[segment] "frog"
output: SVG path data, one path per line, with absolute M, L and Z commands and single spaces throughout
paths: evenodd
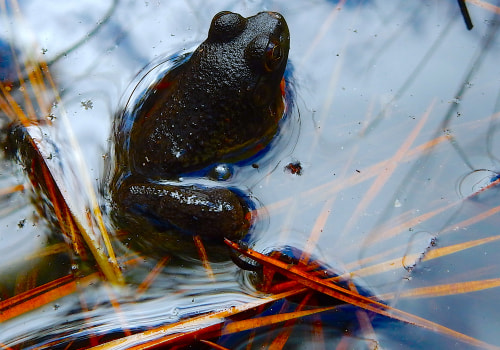
M 148 87 L 131 111 L 119 113 L 115 120 L 112 133 L 115 159 L 110 186 L 115 222 L 141 244 L 157 249 L 165 246 L 167 251 L 186 237 L 197 236 L 208 242 L 222 244 L 223 238 L 240 239 L 248 234 L 254 218 L 251 200 L 239 190 L 222 185 L 220 179 L 208 184 L 186 183 L 186 179 L 199 177 L 222 165 L 237 163 L 253 157 L 265 150 L 278 132 L 280 122 L 285 114 L 284 79 L 290 44 L 289 29 L 283 16 L 276 12 L 261 12 L 246 18 L 237 13 L 222 11 L 213 17 L 206 39 L 185 59 Z

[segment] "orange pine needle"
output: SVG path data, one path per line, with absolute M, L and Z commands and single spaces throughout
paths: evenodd
M 21 89 L 20 89 L 23 95 L 25 104 L 24 108 L 27 110 L 26 114 L 28 119 L 20 118 L 20 120 L 24 126 L 31 125 L 34 120 L 36 113 L 30 96 L 28 87 L 26 84 L 21 67 L 19 63 L 20 61 L 17 56 L 17 54 L 12 44 L 11 47 L 11 52 L 13 59 L 17 76 Z M 13 3 L 16 8 L 16 13 L 20 13 L 17 3 L 13 1 Z M 24 113 L 20 114 L 15 113 L 19 116 L 24 116 Z
M 6 345 L 2 343 L 0 343 L 0 347 L 4 350 L 14 350 L 14 348 L 9 347 Z
M 366 192 L 364 197 L 358 205 L 354 212 L 350 217 L 346 224 L 341 237 L 348 233 L 352 228 L 353 225 L 357 222 L 359 217 L 373 200 L 396 170 L 398 166 L 406 154 L 424 126 L 433 108 L 434 101 L 429 107 L 410 134 L 405 139 L 405 140 L 401 146 L 386 164 L 384 171 L 381 171 L 374 181 L 372 185 Z
M 457 227 L 467 227 L 484 220 L 500 212 L 500 206 L 497 206 L 484 211 L 477 215 L 473 217 L 451 225 L 443 229 L 443 231 L 452 231 Z
M 500 239 L 500 235 L 497 236 L 489 237 L 472 241 L 468 241 L 463 243 L 435 249 L 431 250 L 427 253 L 423 259 L 425 261 L 441 257 L 455 253 L 463 251 L 470 248 L 477 247 L 477 246 L 496 241 Z
M 34 167 L 38 168 L 42 173 L 43 179 L 43 183 L 47 189 L 50 202 L 52 203 L 54 211 L 59 223 L 59 225 L 63 233 L 71 243 L 76 254 L 84 257 L 85 255 L 84 249 L 81 241 L 76 234 L 75 225 L 72 217 L 64 201 L 60 201 L 62 197 L 59 191 L 48 168 L 43 160 L 43 156 L 40 154 L 31 137 L 28 137 L 32 144 L 32 149 L 35 150 L 35 157 L 32 161 L 32 172 L 31 176 L 35 176 L 37 171 Z
M 224 327 L 222 331 L 222 335 L 226 335 L 266 326 L 267 326 L 287 321 L 328 311 L 334 310 L 338 306 L 332 306 L 330 307 L 326 307 L 303 311 L 299 311 L 272 315 L 238 321 L 228 324 Z
M 146 277 L 142 283 L 138 286 L 137 290 L 136 295 L 139 295 L 145 292 L 151 285 L 156 278 L 161 272 L 166 264 L 169 262 L 170 258 L 169 256 L 166 256 L 158 262 L 154 268 L 152 270 Z
M 331 10 L 329 15 L 322 25 L 318 33 L 314 38 L 305 52 L 302 56 L 301 60 L 298 65 L 301 65 L 309 61 L 309 56 L 314 53 L 316 46 L 323 43 L 323 38 L 327 33 L 329 28 L 337 17 L 340 9 L 342 8 L 346 1 L 347 0 L 340 0 L 336 7 Z
M 211 281 L 215 281 L 215 277 L 209 261 L 207 253 L 200 236 L 196 234 L 193 238 L 195 244 L 199 255 L 206 272 L 208 277 Z
M 461 203 L 461 200 L 449 204 L 430 212 L 426 213 L 395 226 L 387 228 L 387 224 L 382 227 L 376 228 L 370 237 L 376 236 L 368 241 L 371 244 L 392 238 L 399 233 L 407 233 L 409 228 L 421 222 L 424 222 L 441 213 Z M 428 253 L 425 260 L 445 255 L 478 245 L 498 240 L 498 236 L 494 236 L 474 241 L 465 242 L 451 248 L 442 248 L 436 249 Z M 473 217 L 451 225 L 442 230 L 441 234 L 453 232 L 458 227 L 467 227 L 486 219 L 496 214 L 500 211 L 500 206 L 496 206 Z M 373 273 L 385 272 L 401 266 L 399 257 L 385 262 L 355 271 L 356 275 L 369 275 Z M 365 265 L 370 262 L 378 260 L 382 257 L 390 254 L 391 250 L 386 250 L 380 254 L 365 258 L 366 259 L 356 261 L 353 265 Z M 395 247 L 392 251 L 399 251 L 400 247 Z M 347 264 L 348 270 L 351 265 Z M 448 253 L 444 253 L 447 249 Z
M 34 94 L 40 111 L 41 116 L 45 119 L 48 113 L 50 107 L 48 103 L 44 98 L 44 96 L 47 96 L 47 91 L 43 75 L 41 71 L 38 63 L 31 59 L 29 67 L 25 67 L 27 71 L 29 81 L 31 86 L 35 92 Z
M 500 279 L 498 278 L 485 280 L 471 281 L 439 285 L 417 288 L 410 290 L 401 292 L 396 295 L 395 293 L 389 293 L 377 296 L 386 299 L 394 299 L 395 297 L 402 298 L 427 298 L 461 294 L 474 292 L 492 288 L 500 287 Z
M 313 323 L 312 331 L 312 335 L 313 343 L 317 346 L 316 350 L 325 349 L 325 337 L 324 335 L 322 323 L 318 321 L 317 321 Z
M 500 7 L 496 6 L 484 1 L 480 0 L 466 0 L 467 2 L 477 6 L 485 9 L 491 12 L 498 14 L 500 14 Z
M 120 303 L 118 302 L 114 293 L 112 289 L 109 285 L 105 285 L 107 293 L 108 293 L 110 303 L 115 311 L 115 313 L 118 317 L 119 321 L 122 324 L 121 331 L 123 331 L 126 337 L 132 334 L 128 328 L 126 327 L 125 316 L 121 309 Z
M 256 301 L 232 307 L 226 310 L 190 318 L 173 324 L 162 326 L 115 340 L 92 348 L 90 349 L 97 350 L 112 349 L 119 346 L 129 349 L 147 349 L 155 346 L 164 345 L 171 341 L 184 337 L 193 337 L 193 333 L 187 333 L 185 329 L 198 329 L 207 332 L 214 332 L 221 329 L 226 318 L 237 315 L 243 312 L 251 310 L 287 297 L 294 294 L 294 291 L 290 292 L 286 292 L 260 299 Z
M 10 87 L 8 86 L 6 87 L 3 82 L 0 82 L 0 92 L 2 92 L 2 94 L 0 94 L 0 109 L 11 121 L 13 120 L 17 120 L 16 115 L 14 109 L 11 105 L 8 97 L 10 96 Z
M 324 226 L 325 226 L 329 216 L 332 205 L 333 205 L 334 199 L 328 199 L 325 203 L 314 225 L 309 238 L 306 246 L 299 260 L 302 264 L 307 264 L 309 260 L 313 250 L 317 245 L 317 243 L 323 231 Z
M 31 121 L 27 117 L 22 109 L 7 90 L 2 82 L 0 82 L 0 91 L 2 92 L 3 96 L 2 100 L 0 100 L 0 105 L 2 109 L 6 114 L 13 121 L 18 120 L 25 126 L 31 125 Z
M 368 314 L 363 310 L 356 310 L 356 317 L 358 321 L 359 326 L 364 338 L 369 339 L 376 341 L 376 335 L 374 330 L 370 319 Z M 352 281 L 349 281 L 348 286 L 349 284 L 349 289 L 357 293 L 357 289 L 355 285 Z
M 388 240 L 396 236 L 401 233 L 407 233 L 409 228 L 414 227 L 420 223 L 424 222 L 460 204 L 462 200 L 453 202 L 429 212 L 411 218 L 406 221 L 399 224 L 395 225 L 389 227 L 387 223 L 381 226 L 376 228 L 371 232 L 370 237 L 367 244 L 372 244 Z
M 269 346 L 267 350 L 279 350 L 283 349 L 291 334 L 292 333 L 293 327 L 299 317 L 293 318 L 286 321 L 283 327 L 284 330 L 275 338 Z M 309 292 L 304 297 L 301 302 L 297 307 L 296 312 L 302 311 L 304 307 L 309 300 L 313 293 Z
M 326 280 L 321 279 L 298 268 L 269 257 L 259 253 L 250 249 L 243 249 L 237 244 L 225 239 L 226 244 L 237 251 L 263 265 L 271 266 L 278 272 L 282 274 L 286 277 L 297 281 L 302 284 L 319 292 L 364 309 L 378 314 L 432 331 L 447 335 L 463 342 L 490 349 L 500 349 L 491 345 L 428 320 L 389 306 L 336 285 Z
M 28 312 L 52 302 L 63 297 L 73 293 L 77 290 L 78 286 L 86 286 L 93 282 L 98 278 L 96 273 L 80 279 L 75 280 L 73 276 L 69 275 L 17 295 L 4 301 L 0 301 L 0 323 Z
M 64 243 L 56 243 L 54 244 L 50 244 L 52 245 L 46 247 L 42 250 L 37 251 L 27 256 L 23 257 L 23 259 L 27 261 L 28 260 L 44 257 L 61 253 L 68 252 L 68 248 L 66 244 Z
M 230 350 L 222 346 L 207 340 L 201 339 L 200 342 L 210 346 L 214 349 L 219 350 Z
M 469 241 L 450 246 L 433 249 L 431 250 L 423 256 L 422 254 L 412 254 L 405 257 L 405 258 L 413 261 L 422 258 L 423 261 L 426 261 L 438 258 L 455 253 L 484 244 L 496 241 L 500 239 L 500 234 L 499 236 L 489 237 L 473 241 Z M 332 279 L 332 281 L 341 278 L 346 278 L 351 275 L 355 275 L 360 277 L 365 276 L 370 276 L 375 274 L 387 272 L 397 268 L 401 268 L 403 263 L 403 257 L 399 257 L 381 263 L 362 268 Z
M 25 186 L 21 184 L 17 185 L 15 185 L 8 187 L 0 189 L 0 197 L 3 196 L 5 196 L 16 192 L 23 191 L 25 188 Z
M 409 150 L 406 154 L 405 159 L 411 158 L 417 156 L 424 155 L 428 153 L 438 145 L 443 142 L 448 141 L 451 139 L 449 135 L 442 135 L 438 137 L 437 137 L 422 144 Z

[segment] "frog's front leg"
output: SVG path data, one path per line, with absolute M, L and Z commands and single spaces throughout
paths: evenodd
M 250 225 L 250 213 L 247 204 L 235 193 L 229 189 L 220 187 L 212 188 L 206 188 L 199 186 L 180 186 L 173 184 L 163 184 L 143 182 L 137 183 L 130 183 L 124 182 L 115 194 L 116 203 L 121 211 L 136 216 L 141 216 L 154 226 L 160 229 L 173 229 L 192 235 L 199 235 L 207 239 L 221 239 L 225 237 L 232 239 L 240 239 L 248 232 Z

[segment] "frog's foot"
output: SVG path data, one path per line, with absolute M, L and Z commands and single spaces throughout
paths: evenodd
M 225 237 L 232 239 L 240 239 L 247 234 L 251 223 L 250 209 L 247 204 L 234 192 L 226 188 L 219 187 L 211 188 L 206 188 L 192 185 L 188 186 L 179 186 L 170 184 L 139 183 L 135 184 L 123 184 L 116 196 L 116 202 L 122 211 L 136 215 L 140 215 L 147 219 L 152 225 L 161 229 L 166 228 L 172 228 L 188 234 L 197 235 L 210 240 L 221 240 Z

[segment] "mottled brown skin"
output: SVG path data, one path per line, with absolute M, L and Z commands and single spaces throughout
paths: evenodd
M 187 173 L 200 170 L 217 164 L 238 161 L 250 157 L 267 145 L 276 133 L 284 108 L 281 84 L 287 60 L 289 47 L 289 32 L 284 18 L 277 13 L 265 12 L 246 18 L 234 13 L 221 12 L 213 18 L 208 37 L 193 53 L 187 61 L 169 71 L 160 81 L 146 92 L 138 105 L 130 112 L 122 113 L 115 122 L 114 136 L 116 165 L 110 187 L 121 224 L 130 231 L 139 228 L 145 230 L 148 225 L 159 231 L 176 231 L 218 240 L 224 237 L 239 238 L 247 233 L 249 224 L 247 204 L 234 192 L 224 187 L 207 188 L 200 186 L 184 186 L 171 183 Z M 168 185 L 162 180 L 170 180 Z

